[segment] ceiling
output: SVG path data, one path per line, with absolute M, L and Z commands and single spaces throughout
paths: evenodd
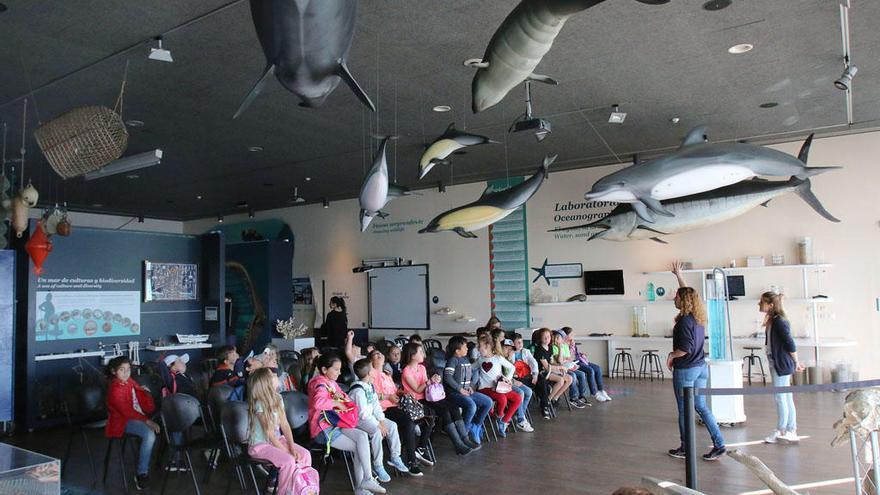
M 378 107 L 376 114 L 366 110 L 343 83 L 319 109 L 306 109 L 274 79 L 239 119 L 230 118 L 263 71 L 265 61 L 253 27 L 248 2 L 223 0 L 98 1 L 3 0 L 9 8 L 0 15 L 0 120 L 9 123 L 9 157 L 19 157 L 23 96 L 28 96 L 26 176 L 40 190 L 42 203 L 67 201 L 71 209 L 184 220 L 237 212 L 239 202 L 247 202 L 249 209 L 262 210 L 289 205 L 295 185 L 308 203 L 356 197 L 376 144 L 370 135 L 399 134 L 389 153 L 392 178 L 411 188 L 430 187 L 532 173 L 546 153 L 558 153 L 557 170 L 629 161 L 633 152 L 649 156 L 674 147 L 692 125 L 707 124 L 711 140 L 749 139 L 766 142 L 800 139 L 814 129 L 821 133 L 855 132 L 879 127 L 880 91 L 880 1 L 854 0 L 850 13 L 853 62 L 859 67 L 853 93 L 855 126 L 847 126 L 845 94 L 831 85 L 843 69 L 838 1 L 824 0 L 733 1 L 731 7 L 713 12 L 702 9 L 705 0 L 674 0 L 658 7 L 631 0 L 609 0 L 570 19 L 536 71 L 560 80 L 560 86 L 533 85 L 534 112 L 553 121 L 553 134 L 539 145 L 531 135 L 505 133 L 512 120 L 524 111 L 523 88 L 514 89 L 502 103 L 475 116 L 469 111 L 472 73 L 461 61 L 482 55 L 493 31 L 518 2 L 511 0 L 390 0 L 358 2 L 357 30 L 347 65 Z M 35 127 L 76 106 L 99 104 L 113 107 L 128 62 L 122 118 L 144 121 L 143 127 L 131 127 L 127 155 L 163 148 L 162 165 L 136 171 L 136 180 L 120 175 L 87 182 L 80 178 L 61 180 L 44 159 L 32 136 Z M 472 148 L 455 158 L 452 167 L 438 166 L 420 183 L 416 167 L 423 148 L 451 123 L 506 143 Z M 170 64 L 146 59 L 152 38 L 162 33 L 175 61 Z M 608 124 L 608 113 L 616 102 L 628 115 L 623 125 Z M 735 56 L 726 49 L 738 43 L 753 43 L 753 51 Z M 430 110 L 438 104 L 452 105 L 454 111 L 442 114 Z M 772 109 L 759 108 L 766 101 L 780 104 Z M 248 152 L 250 146 L 262 146 L 263 152 Z

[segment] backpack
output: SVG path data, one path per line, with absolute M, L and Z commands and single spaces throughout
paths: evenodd
M 299 466 L 294 473 L 294 483 L 292 489 L 292 495 L 318 495 L 320 491 L 319 475 L 317 471 L 310 466 Z
M 425 413 L 424 406 L 409 394 L 405 394 L 400 397 L 398 404 L 398 407 L 408 415 L 413 422 L 417 422 L 421 420 L 425 417 Z

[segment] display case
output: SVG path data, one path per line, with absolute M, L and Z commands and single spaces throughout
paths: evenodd
M 39 454 L 4 443 L 0 443 L 0 493 L 6 494 L 37 495 L 55 495 L 60 494 L 60 460 Z

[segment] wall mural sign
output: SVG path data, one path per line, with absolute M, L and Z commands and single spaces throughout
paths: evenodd
M 553 217 L 554 229 L 569 227 L 575 222 L 592 222 L 606 217 L 618 203 L 607 201 L 570 201 L 555 202 L 553 212 Z M 554 232 L 554 239 L 560 240 L 563 239 L 588 238 L 591 234 L 591 228 L 583 227 L 585 228 L 574 231 L 560 231 Z
M 36 291 L 37 312 L 36 327 L 36 341 L 42 341 L 140 335 L 140 291 Z
M 425 223 L 424 219 L 420 218 L 412 218 L 407 220 L 383 221 L 375 221 L 370 225 L 369 232 L 375 234 L 389 234 L 417 230 L 421 225 Z
M 581 278 L 583 275 L 583 268 L 581 263 L 571 263 L 549 264 L 546 257 L 543 265 L 537 268 L 533 267 L 530 269 L 538 273 L 531 283 L 536 283 L 539 279 L 544 278 L 545 282 L 549 285 L 551 280 L 558 279 L 566 279 Z

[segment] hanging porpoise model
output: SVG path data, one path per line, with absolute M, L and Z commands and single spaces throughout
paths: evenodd
M 365 231 L 375 216 L 384 218 L 388 215 L 380 210 L 389 202 L 389 180 L 386 154 L 387 144 L 391 137 L 384 137 L 373 159 L 373 165 L 365 178 L 359 195 L 361 232 Z
M 352 44 L 356 18 L 356 0 L 250 0 L 253 21 L 266 59 L 266 67 L 262 76 L 242 103 L 233 118 L 237 118 L 253 102 L 273 73 L 283 86 L 302 99 L 300 105 L 312 108 L 320 106 L 343 79 L 359 99 L 374 112 L 376 107 L 351 74 L 346 65 L 346 59 Z
M 640 240 L 649 238 L 660 243 L 666 243 L 656 236 L 661 235 L 675 234 L 707 227 L 740 216 L 760 205 L 766 206 L 774 198 L 793 192 L 799 196 L 818 213 L 829 221 L 840 222 L 826 210 L 816 196 L 812 193 L 810 180 L 793 177 L 787 181 L 769 181 L 757 179 L 743 181 L 737 184 L 691 196 L 672 199 L 664 205 L 674 216 L 657 218 L 655 223 L 647 225 L 637 215 L 630 204 L 620 204 L 605 217 L 594 222 L 582 225 L 550 230 L 555 231 L 589 228 L 602 229 L 592 235 L 588 240 L 599 238 L 614 241 Z
M 474 113 L 488 109 L 501 101 L 509 91 L 527 79 L 552 84 L 558 83 L 548 76 L 532 73 L 550 49 L 555 39 L 570 16 L 603 2 L 605 0 L 522 0 L 505 19 L 491 38 L 481 62 L 472 66 L 479 68 L 472 82 L 472 109 Z
M 655 223 L 654 217 L 648 210 L 667 217 L 674 215 L 659 201 L 696 194 L 730 185 L 756 176 L 795 177 L 802 179 L 841 167 L 806 167 L 805 163 L 813 135 L 807 138 L 797 158 L 782 152 L 765 147 L 742 143 L 724 143 L 714 144 L 705 142 L 705 125 L 692 129 L 677 151 L 667 156 L 639 163 L 601 178 L 584 197 L 588 201 L 605 201 L 631 203 L 637 215 L 648 223 Z
M 437 163 L 450 163 L 445 159 L 457 150 L 466 147 L 489 143 L 498 144 L 498 142 L 492 140 L 485 136 L 473 134 L 457 130 L 454 123 L 451 123 L 443 134 L 432 142 L 425 151 L 420 159 L 419 170 L 419 177 L 420 181 Z
M 487 188 L 478 200 L 469 204 L 455 208 L 439 215 L 429 222 L 430 223 L 418 233 L 427 233 L 445 231 L 453 231 L 462 237 L 469 238 L 476 238 L 472 231 L 486 227 L 506 217 L 529 200 L 538 190 L 547 176 L 549 167 L 555 160 L 558 155 L 548 155 L 534 175 L 520 184 L 498 192 L 488 192 L 491 186 Z

